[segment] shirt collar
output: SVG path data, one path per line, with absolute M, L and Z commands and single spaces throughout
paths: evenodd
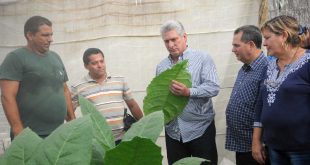
M 90 82 L 95 82 L 97 81 L 93 79 L 89 74 L 89 73 L 83 78 L 87 81 Z M 109 73 L 107 73 L 107 75 L 106 80 L 111 79 L 111 77 Z
M 178 62 L 181 61 L 183 61 L 186 56 L 187 56 L 190 51 L 190 49 L 188 47 L 188 45 L 184 52 L 180 55 L 179 54 L 178 61 Z M 173 64 L 174 64 L 173 60 L 171 56 L 171 54 L 169 54 L 168 58 L 172 65 Z
M 263 50 L 258 57 L 250 64 L 244 64 L 242 67 L 242 69 L 246 72 L 251 70 L 255 70 L 259 68 L 260 66 L 261 61 L 265 58 L 265 56 L 263 52 Z

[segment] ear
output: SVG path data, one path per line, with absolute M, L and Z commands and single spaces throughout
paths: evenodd
M 30 41 L 32 40 L 33 35 L 29 30 L 26 34 L 26 39 Z
M 283 31 L 281 36 L 283 37 L 285 43 L 287 40 L 289 35 L 287 31 Z
M 84 64 L 84 68 L 88 70 L 88 68 L 86 64 Z
M 248 44 L 249 44 L 251 48 L 256 48 L 256 46 L 254 42 L 253 41 L 249 41 Z
M 187 33 L 184 32 L 184 36 L 183 36 L 185 40 L 186 44 L 187 42 Z

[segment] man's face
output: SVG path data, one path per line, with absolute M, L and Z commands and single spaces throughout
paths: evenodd
M 238 60 L 244 63 L 249 64 L 250 60 L 250 42 L 245 42 L 241 41 L 241 39 L 243 32 L 238 32 L 240 33 L 235 34 L 233 38 L 232 47 L 233 45 L 232 51 L 236 56 L 237 60 Z
M 180 36 L 176 31 L 176 30 L 172 30 L 167 32 L 163 34 L 163 40 L 167 49 L 171 55 L 173 57 L 177 57 L 182 54 L 185 50 L 187 46 L 186 45 L 187 40 L 187 36 L 185 32 L 183 36 Z
M 52 27 L 47 25 L 42 25 L 38 27 L 38 32 L 34 33 L 28 32 L 27 33 L 28 44 L 32 47 L 31 48 L 40 53 L 43 54 L 49 50 L 50 45 L 53 41 L 52 37 L 53 33 Z
M 106 67 L 103 56 L 99 53 L 97 54 L 93 54 L 88 57 L 89 61 L 89 62 L 86 66 L 85 64 L 85 68 L 89 71 L 90 75 L 94 76 L 94 78 L 101 78 L 101 77 L 106 75 Z

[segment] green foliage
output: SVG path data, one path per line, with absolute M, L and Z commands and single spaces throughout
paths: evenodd
M 14 139 L 14 144 L 13 142 L 9 148 L 8 148 L 3 156 L 3 160 L 7 161 L 5 163 L 9 165 L 12 164 L 26 164 L 36 150 L 39 145 L 42 141 L 42 140 L 38 135 L 33 132 L 28 128 L 26 128 L 21 134 Z
M 93 138 L 92 145 L 92 152 L 91 163 L 89 164 L 94 165 L 96 165 L 103 164 L 103 160 L 105 153 L 105 151 L 98 142 L 95 138 Z
M 175 165 L 199 165 L 204 162 L 209 162 L 208 160 L 196 157 L 186 157 L 188 158 L 184 158 L 172 164 Z
M 30 165 L 38 164 L 51 165 L 65 165 L 63 164 L 85 165 L 89 164 L 94 165 L 115 165 L 119 164 L 124 165 L 160 165 L 162 161 L 161 149 L 155 143 L 164 125 L 164 116 L 162 111 L 155 112 L 144 117 L 134 124 L 125 134 L 122 142 L 115 148 L 114 140 L 111 129 L 101 115 L 89 101 L 80 97 L 79 99 L 82 111 L 84 115 L 83 117 L 66 123 L 57 128 L 53 133 L 43 140 L 28 128 L 24 129 L 14 140 L 11 145 L 4 154 L 0 156 L 0 165 L 7 165 L 17 164 Z M 181 163 L 191 165 L 195 162 L 197 162 L 201 159 L 192 158 L 191 161 L 181 161 Z
M 34 155 L 34 158 L 28 164 L 51 164 L 55 165 L 68 164 L 67 162 L 70 162 L 70 164 L 81 165 L 89 164 L 91 156 L 91 143 L 92 133 L 90 116 L 85 116 L 85 117 L 73 121 L 63 125 L 57 129 L 49 136 L 45 139 L 43 141 L 38 148 L 38 152 Z
M 57 128 L 53 133 L 43 140 L 28 128 L 24 129 L 22 133 L 16 137 L 9 148 L 0 158 L 1 165 L 21 164 L 28 165 L 38 164 L 51 165 L 75 164 L 79 165 L 88 165 L 86 164 L 96 165 L 107 164 L 115 165 L 115 161 L 120 161 L 119 157 L 115 158 L 114 154 L 122 157 L 124 163 L 129 165 L 138 164 L 145 164 L 145 162 L 155 162 L 153 164 L 161 164 L 162 160 L 160 149 L 155 143 L 156 140 L 162 130 L 164 117 L 162 112 L 155 113 L 140 120 L 129 129 L 125 136 L 125 140 L 116 147 L 113 138 L 111 129 L 107 124 L 104 117 L 103 118 L 87 99 L 80 98 L 80 103 L 84 117 L 66 123 Z M 133 152 L 127 154 L 128 150 L 132 150 Z M 129 159 L 135 160 L 137 161 L 124 161 Z M 132 135 L 136 133 L 138 134 L 136 136 Z
M 8 165 L 17 164 L 31 165 L 36 164 L 58 165 L 63 164 L 80 164 L 82 165 L 89 164 L 91 156 L 91 141 L 88 140 L 92 138 L 91 120 L 89 116 L 69 122 L 63 125 L 58 128 L 49 136 L 43 140 L 28 128 L 24 129 L 13 141 L 11 145 L 5 153 L 3 162 Z
M 163 72 L 159 75 L 153 79 L 147 88 L 147 94 L 143 101 L 144 105 L 143 107 L 145 115 L 149 114 L 156 111 L 163 111 L 165 119 L 165 123 L 167 124 L 181 114 L 183 110 L 189 101 L 188 97 L 177 96 L 171 93 L 169 89 L 172 80 L 175 80 L 184 84 L 189 88 L 191 87 L 191 75 L 186 71 L 188 60 L 183 60 L 185 61 L 180 62 L 174 66 L 170 69 Z
M 136 136 L 130 141 L 125 141 L 123 142 L 114 149 L 107 151 L 106 156 L 104 160 L 104 164 L 115 165 L 144 165 L 148 164 L 157 165 L 161 165 L 162 161 L 161 149 L 149 139 L 143 138 Z
M 162 112 L 160 111 L 159 111 L 151 114 L 140 119 L 139 122 L 133 124 L 131 127 L 125 134 L 122 141 L 129 141 L 133 139 L 133 138 L 137 136 L 147 138 L 151 140 L 155 143 L 161 132 L 163 127 L 164 127 L 164 117 Z M 157 125 L 156 126 L 156 127 L 153 126 Z
M 108 150 L 114 148 L 115 146 L 114 137 L 112 133 L 111 127 L 107 124 L 106 119 L 97 111 L 95 106 L 90 102 L 81 96 L 79 96 L 79 101 L 81 108 L 81 109 L 83 116 L 90 114 L 92 121 L 93 129 L 93 133 L 94 137 L 104 150 Z

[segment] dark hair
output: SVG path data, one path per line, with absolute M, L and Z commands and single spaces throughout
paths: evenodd
M 234 31 L 234 35 L 238 34 L 238 33 L 242 32 L 241 40 L 242 42 L 246 42 L 253 41 L 256 47 L 260 49 L 262 44 L 262 36 L 261 32 L 259 28 L 253 25 L 246 25 L 238 28 Z
M 261 31 L 268 30 L 273 33 L 277 35 L 281 35 L 285 30 L 288 34 L 288 37 L 286 41 L 285 40 L 285 44 L 288 44 L 294 47 L 299 46 L 303 41 L 305 37 L 305 33 L 303 33 L 299 34 L 300 28 L 297 19 L 291 16 L 285 15 L 280 15 L 269 20 L 262 25 L 261 30 Z
M 102 51 L 98 48 L 89 48 L 84 52 L 83 57 L 83 61 L 85 66 L 86 65 L 88 64 L 90 60 L 89 61 L 89 56 L 100 53 L 104 59 L 104 55 Z
M 43 25 L 47 25 L 51 27 L 52 26 L 52 22 L 46 18 L 41 16 L 32 16 L 34 17 L 30 17 L 26 22 L 24 26 L 24 34 L 27 39 L 26 33 L 27 35 L 27 32 L 30 32 L 34 34 L 35 33 L 39 31 L 39 27 Z

